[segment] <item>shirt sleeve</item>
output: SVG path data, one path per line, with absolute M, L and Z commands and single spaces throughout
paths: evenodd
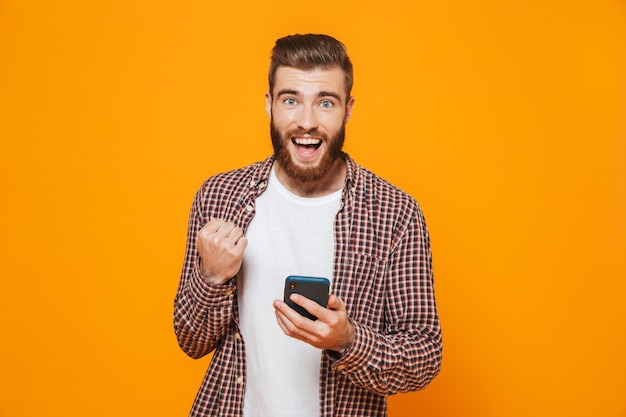
M 226 335 L 228 328 L 232 321 L 233 304 L 235 296 L 235 280 L 233 279 L 222 285 L 213 285 L 204 280 L 200 271 L 196 244 L 198 234 L 204 223 L 200 208 L 201 190 L 194 199 L 189 220 L 185 258 L 178 288 L 174 304 L 174 329 L 180 346 L 185 353 L 193 358 L 199 358 L 206 355 L 216 348 L 222 338 Z
M 326 352 L 332 364 L 332 369 L 344 375 L 354 384 L 381 395 L 391 395 L 396 393 L 414 391 L 424 388 L 439 373 L 442 354 L 442 340 L 439 320 L 435 302 L 431 251 L 427 228 L 421 211 L 417 210 L 395 249 L 391 253 L 387 267 L 386 286 L 384 305 L 384 331 L 377 330 L 354 321 L 355 338 L 351 346 L 342 355 L 332 352 Z

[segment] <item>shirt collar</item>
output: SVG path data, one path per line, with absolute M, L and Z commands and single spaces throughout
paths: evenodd
M 260 162 L 258 168 L 249 184 L 250 188 L 257 188 L 258 192 L 257 195 L 259 195 L 266 189 L 272 167 L 275 160 L 274 155 L 272 155 Z M 343 189 L 342 200 L 345 199 L 346 193 L 354 189 L 356 183 L 357 165 L 347 153 L 342 152 L 340 157 L 346 161 L 346 176 Z

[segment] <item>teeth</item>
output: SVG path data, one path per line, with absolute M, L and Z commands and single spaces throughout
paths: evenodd
M 296 144 L 301 145 L 316 145 L 320 143 L 321 141 L 322 140 L 311 138 L 296 138 L 295 140 Z

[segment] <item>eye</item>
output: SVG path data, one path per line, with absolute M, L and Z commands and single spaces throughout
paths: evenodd
M 297 103 L 296 99 L 292 98 L 287 98 L 283 100 L 283 103 L 289 106 L 292 106 L 297 104 Z
M 320 107 L 324 108 L 325 109 L 331 109 L 334 105 L 334 103 L 330 100 L 322 100 L 324 101 L 320 102 Z

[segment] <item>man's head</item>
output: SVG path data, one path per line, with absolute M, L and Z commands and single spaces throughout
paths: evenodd
M 274 94 L 276 71 L 281 66 L 291 67 L 302 70 L 325 69 L 337 66 L 343 70 L 346 92 L 346 101 L 350 96 L 353 83 L 353 67 L 344 44 L 330 36 L 321 34 L 295 34 L 278 39 L 272 51 L 269 73 L 269 88 L 270 94 Z
M 277 174 L 280 180 L 292 190 L 298 189 L 306 195 L 323 194 L 329 190 L 335 190 L 342 181 L 345 174 L 345 162 L 340 158 L 345 136 L 345 125 L 351 116 L 354 100 L 350 95 L 352 83 L 352 66 L 342 43 L 326 35 L 295 35 L 279 39 L 273 50 L 269 76 L 270 90 L 266 95 L 266 110 L 271 119 L 271 136 L 275 154 Z

